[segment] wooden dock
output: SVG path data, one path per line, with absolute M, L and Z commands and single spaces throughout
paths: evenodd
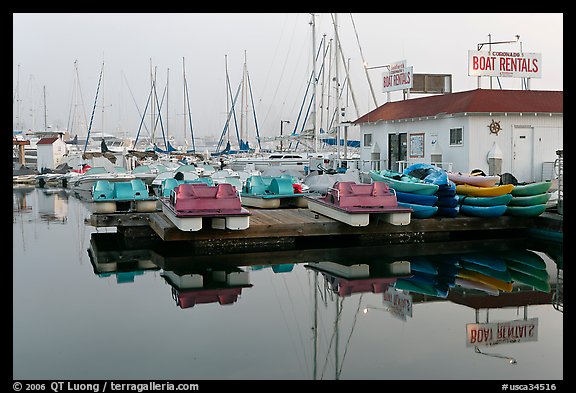
M 426 241 L 445 241 L 453 239 L 470 239 L 517 235 L 530 228 L 546 228 L 550 230 L 562 232 L 562 220 L 544 216 L 534 217 L 525 217 L 503 216 L 491 218 L 460 216 L 454 218 L 436 217 L 425 219 L 412 219 L 408 225 L 392 225 L 375 215 L 371 216 L 369 225 L 362 227 L 354 227 L 303 208 L 273 209 L 263 209 L 251 208 L 250 227 L 245 230 L 232 230 L 212 229 L 208 218 L 200 231 L 186 232 L 180 230 L 160 211 L 149 213 L 130 213 L 92 214 L 88 223 L 95 227 L 115 227 L 127 237 L 135 238 L 145 236 L 158 238 L 163 241 L 187 241 L 197 244 L 206 244 L 233 245 L 236 249 L 242 244 L 248 248 L 281 243 L 288 248 L 308 242 L 338 244 L 377 244 L 383 242 L 387 244 L 408 243 L 420 243 Z

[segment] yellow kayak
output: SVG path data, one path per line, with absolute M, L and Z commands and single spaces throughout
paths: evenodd
M 470 196 L 481 197 L 493 197 L 508 194 L 514 189 L 514 185 L 510 184 L 496 186 L 490 187 L 482 187 L 465 184 L 456 185 L 456 193 Z
M 475 271 L 467 270 L 468 269 L 463 269 L 458 272 L 457 276 L 461 278 L 475 281 L 480 282 L 484 284 L 489 285 L 504 292 L 511 292 L 513 286 L 511 282 L 506 282 Z

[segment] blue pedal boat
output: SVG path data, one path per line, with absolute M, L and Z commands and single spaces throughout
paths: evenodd
M 307 208 L 308 204 L 304 196 L 309 194 L 302 192 L 297 179 L 289 175 L 273 176 L 267 176 L 253 175 L 248 178 L 243 186 L 241 195 L 242 205 L 260 208 L 272 209 L 283 207 L 290 207 Z
M 119 181 L 99 180 L 95 182 L 92 188 L 92 209 L 93 213 L 113 213 L 123 211 L 152 212 L 157 210 L 157 197 L 150 194 L 147 186 L 142 179 L 133 179 L 126 181 Z

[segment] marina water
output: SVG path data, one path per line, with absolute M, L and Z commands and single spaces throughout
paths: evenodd
M 439 297 L 405 293 L 411 304 L 410 313 L 393 313 L 383 293 L 363 292 L 341 297 L 332 290 L 326 276 L 310 268 L 299 252 L 270 253 L 270 265 L 235 266 L 238 270 L 248 272 L 250 282 L 230 304 L 202 303 L 185 308 L 166 278 L 166 270 L 150 262 L 142 263 L 118 261 L 116 271 L 104 272 L 94 261 L 105 254 L 94 253 L 94 240 L 101 236 L 114 238 L 116 228 L 93 228 L 85 222 L 91 215 L 88 205 L 64 189 L 42 189 L 31 186 L 13 188 L 13 379 L 18 380 L 34 379 L 105 380 L 321 380 L 523 380 L 563 380 L 563 306 L 552 292 L 549 302 L 501 308 L 475 308 Z M 467 345 L 467 324 L 537 320 L 537 339 L 477 347 Z M 558 262 L 545 252 L 537 252 L 547 263 L 552 291 L 558 291 Z M 420 245 L 404 245 L 408 251 Z M 538 291 L 526 291 L 528 295 L 539 295 Z M 179 259 L 185 267 L 186 254 Z

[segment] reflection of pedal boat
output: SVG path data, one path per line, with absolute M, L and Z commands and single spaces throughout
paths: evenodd
M 119 211 L 126 211 L 133 210 L 139 212 L 151 212 L 157 210 L 157 197 L 150 195 L 147 187 L 143 180 L 139 179 L 132 179 L 132 180 L 112 182 L 108 180 L 97 180 L 94 184 L 92 190 L 92 209 L 93 213 L 113 213 Z
M 172 288 L 172 295 L 178 306 L 183 309 L 192 307 L 197 304 L 216 303 L 223 305 L 235 303 L 241 294 L 243 288 L 251 287 L 248 272 L 239 270 L 229 272 L 225 271 L 209 271 L 198 273 L 186 273 L 182 274 L 172 271 L 164 271 L 162 275 L 166 281 Z
M 250 212 L 242 207 L 240 198 L 234 186 L 225 182 L 214 186 L 209 186 L 203 183 L 184 183 L 174 188 L 169 199 L 161 198 L 162 211 L 175 226 L 184 231 L 196 231 L 202 228 L 203 218 L 212 218 L 212 228 L 222 229 L 241 230 L 248 228 Z
M 325 196 L 306 196 L 308 203 L 308 208 L 313 211 L 342 222 L 352 226 L 365 226 L 369 224 L 370 214 L 378 213 L 386 221 L 394 225 L 409 225 L 412 209 L 399 206 L 394 192 L 384 182 L 375 182 L 371 184 L 360 184 L 353 182 L 336 182 L 333 187 L 329 189 Z
M 382 277 L 370 276 L 370 266 L 366 264 L 345 265 L 332 262 L 319 262 L 307 264 L 305 267 L 319 272 L 323 275 L 333 291 L 342 297 L 349 296 L 356 293 L 383 293 L 388 289 L 389 285 L 395 282 L 398 278 L 411 276 L 408 261 L 396 261 L 391 263 L 391 265 L 388 270 L 395 273 Z
M 291 175 L 282 175 L 280 176 L 252 176 L 247 179 L 242 190 L 242 205 L 263 208 L 275 208 L 292 206 L 303 208 L 307 208 L 307 201 L 304 199 L 305 193 L 295 191 L 300 191 L 301 187 Z

